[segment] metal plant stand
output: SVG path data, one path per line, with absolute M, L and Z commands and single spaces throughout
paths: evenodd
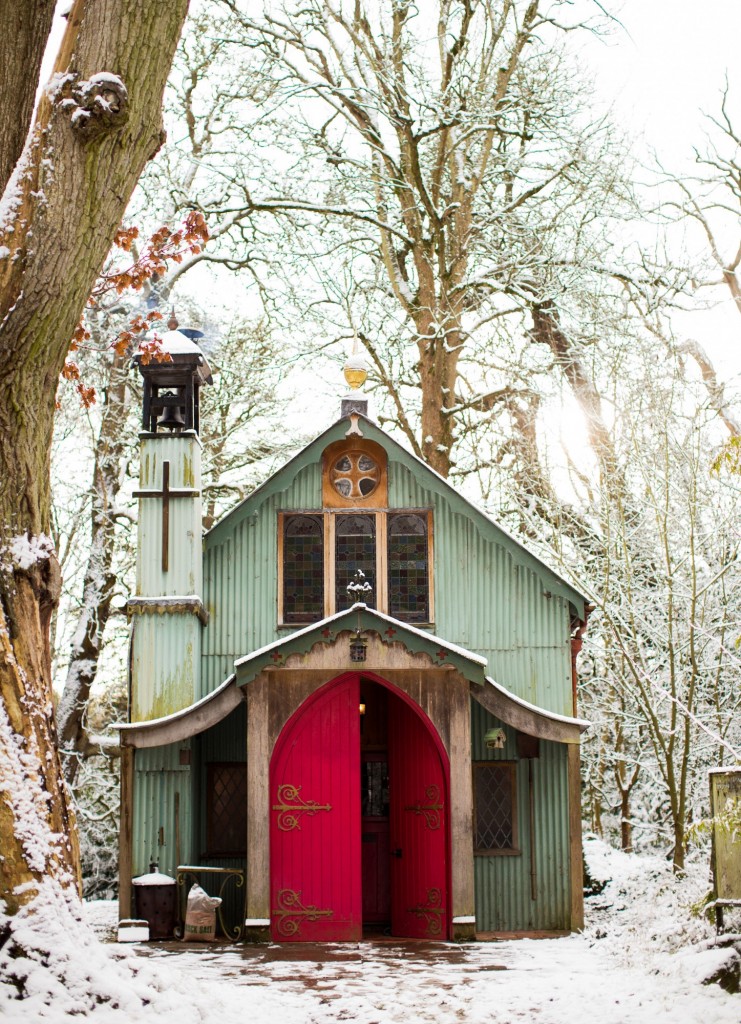
M 224 868 L 195 865 L 179 865 L 176 870 L 176 879 L 179 895 L 178 905 L 179 909 L 179 929 L 181 937 L 183 933 L 187 903 L 187 894 L 192 883 L 200 884 L 201 876 L 206 875 L 223 875 L 217 896 L 223 899 L 216 912 L 219 926 L 224 936 L 233 941 L 241 941 L 244 931 L 245 910 L 243 905 L 240 921 L 235 925 L 229 926 L 224 917 L 224 893 L 228 884 L 233 881 L 236 890 L 243 889 L 246 901 L 245 872 L 241 869 Z M 186 885 L 188 878 L 192 880 L 191 884 Z

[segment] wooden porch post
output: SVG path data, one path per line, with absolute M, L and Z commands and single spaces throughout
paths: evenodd
M 249 941 L 267 941 L 270 935 L 270 902 L 269 814 L 270 804 L 269 785 L 270 751 L 268 713 L 268 687 L 265 675 L 258 675 L 247 687 L 247 883 L 245 937 Z
M 452 938 L 456 941 L 472 939 L 475 935 L 474 869 L 472 835 L 473 820 L 472 813 L 473 802 L 471 756 L 470 705 L 469 687 L 462 679 L 458 685 L 450 687 L 450 762 L 451 782 L 450 805 L 452 884 L 451 902 L 452 908 Z
M 582 834 L 581 803 L 580 744 L 570 743 L 567 748 L 570 849 L 571 915 L 571 929 L 575 931 L 582 930 L 584 926 Z
M 135 748 L 125 745 L 122 739 L 121 755 L 119 853 L 119 920 L 132 917 L 132 867 L 133 853 L 132 848 L 133 824 L 134 770 Z

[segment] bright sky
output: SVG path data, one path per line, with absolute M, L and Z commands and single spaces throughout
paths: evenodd
M 597 87 L 607 100 L 613 99 L 619 119 L 631 130 L 645 133 L 646 140 L 664 154 L 666 160 L 682 160 L 693 142 L 700 140 L 702 129 L 701 110 L 717 112 L 727 70 L 731 86 L 735 87 L 734 102 L 737 119 L 741 124 L 741 68 L 739 64 L 739 47 L 741 43 L 741 3 L 737 0 L 621 0 L 613 5 L 607 0 L 604 6 L 618 10 L 624 29 L 616 27 L 612 39 L 591 45 L 589 59 L 595 70 Z

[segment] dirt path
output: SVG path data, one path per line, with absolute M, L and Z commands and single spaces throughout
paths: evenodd
M 148 968 L 166 967 L 183 978 L 176 988 L 191 987 L 196 995 L 188 1013 L 179 1016 L 180 1024 L 193 1020 L 217 1024 L 252 1024 L 330 1024 L 346 1020 L 363 1024 L 459 1024 L 519 1024 L 524 1021 L 548 1024 L 737 1024 L 741 1019 L 741 997 L 728 995 L 716 986 L 703 987 L 682 972 L 680 960 L 672 977 L 617 963 L 600 944 L 591 946 L 581 935 L 561 939 L 453 946 L 395 942 L 375 944 L 299 945 L 259 947 L 139 947 Z

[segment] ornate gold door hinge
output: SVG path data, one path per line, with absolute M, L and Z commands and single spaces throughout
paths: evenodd
M 438 888 L 429 888 L 427 892 L 427 903 L 407 908 L 408 912 L 424 919 L 426 923 L 426 936 L 430 938 L 438 936 L 442 933 L 442 917 L 444 910 L 442 906 L 442 891 Z
M 290 784 L 283 784 L 278 787 L 277 799 L 281 802 L 273 805 L 272 810 L 278 812 L 277 825 L 280 830 L 286 831 L 301 830 L 299 819 L 302 814 L 313 815 L 320 811 L 331 811 L 331 804 L 319 804 L 315 801 L 305 801 L 299 795 L 301 787 Z
M 305 921 L 314 922 L 321 918 L 328 918 L 333 916 L 333 909 L 320 909 L 313 905 L 305 906 L 301 901 L 301 891 L 282 889 L 277 892 L 277 909 L 273 910 L 272 915 L 277 921 L 277 930 L 280 935 L 287 938 L 297 935 Z
M 442 812 L 444 808 L 444 804 L 440 801 L 440 792 L 437 784 L 426 787 L 425 794 L 426 803 L 419 802 L 413 805 L 409 805 L 405 807 L 405 811 L 410 811 L 417 815 L 423 815 L 425 819 L 425 827 L 430 830 L 435 830 L 440 828 L 442 823 Z

